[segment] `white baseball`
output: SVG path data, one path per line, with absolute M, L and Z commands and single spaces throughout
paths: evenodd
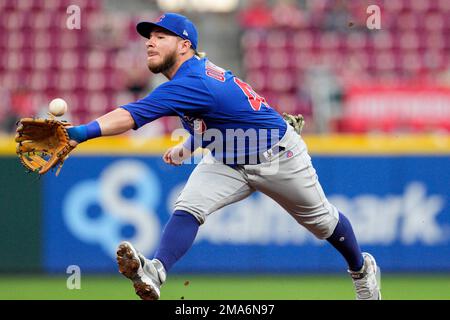
M 53 99 L 49 104 L 49 112 L 55 116 L 60 116 L 64 115 L 67 110 L 67 104 L 64 100 L 60 98 L 55 98 L 57 99 Z

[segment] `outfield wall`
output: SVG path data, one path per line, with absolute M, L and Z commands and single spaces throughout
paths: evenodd
M 112 138 L 93 140 L 79 147 L 65 164 L 59 176 L 48 174 L 39 180 L 34 176 L 25 174 L 11 151 L 11 142 L 0 144 L 2 179 L 1 208 L 1 243 L 7 243 L 0 267 L 0 271 L 12 271 L 19 264 L 24 271 L 37 269 L 51 272 L 64 272 L 69 265 L 77 265 L 85 272 L 116 271 L 114 254 L 117 243 L 127 238 L 147 255 L 151 255 L 156 248 L 162 228 L 169 217 L 175 199 L 195 165 L 172 167 L 162 163 L 161 154 L 171 143 L 169 139 L 148 141 Z M 351 219 L 362 248 L 374 254 L 384 271 L 450 271 L 450 206 L 448 197 L 450 189 L 450 138 L 446 136 L 386 137 L 382 136 L 343 136 L 315 137 L 306 137 L 320 181 L 329 199 Z M 346 268 L 343 260 L 326 242 L 317 240 L 301 227 L 272 200 L 261 194 L 254 194 L 249 198 L 214 213 L 200 229 L 195 245 L 173 270 L 180 272 L 293 272 L 339 271 Z

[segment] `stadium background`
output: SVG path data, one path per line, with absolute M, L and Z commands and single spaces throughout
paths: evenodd
M 176 11 L 187 15 L 198 25 L 200 36 L 199 46 L 216 64 L 230 69 L 247 81 L 280 112 L 303 113 L 307 121 L 304 135 L 323 186 L 331 201 L 350 217 L 363 249 L 373 253 L 381 266 L 383 296 L 388 299 L 450 299 L 450 208 L 448 203 L 450 158 L 450 5 L 448 1 L 393 0 L 389 1 L 264 0 L 244 1 L 188 1 L 0 0 L 0 166 L 1 170 L 0 219 L 2 254 L 0 260 L 0 299 L 136 299 L 129 282 L 115 271 L 114 248 L 121 239 L 130 239 L 146 254 L 151 255 L 175 197 L 194 165 L 170 168 L 159 159 L 164 149 L 175 143 L 169 136 L 180 125 L 176 118 L 161 119 L 127 135 L 90 141 L 76 150 L 58 177 L 49 174 L 40 179 L 25 173 L 14 155 L 14 123 L 20 117 L 45 114 L 48 102 L 55 97 L 63 97 L 69 104 L 69 113 L 64 117 L 76 124 L 88 121 L 120 105 L 141 97 L 165 79 L 150 74 L 146 68 L 144 42 L 134 31 L 135 22 L 155 18 L 164 10 Z M 353 291 L 342 260 L 331 248 L 315 240 L 269 199 L 255 195 L 216 214 L 202 227 L 195 245 L 175 268 L 163 290 L 164 299 L 353 299 Z M 77 265 L 81 271 L 81 290 L 69 290 L 66 285 L 67 267 Z M 381 29 L 370 29 L 375 12 L 366 9 L 371 5 L 379 5 Z M 76 13 L 71 5 L 80 8 L 80 28 L 70 29 L 68 23 Z

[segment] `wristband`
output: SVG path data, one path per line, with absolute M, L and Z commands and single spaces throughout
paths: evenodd
M 70 140 L 74 140 L 80 143 L 90 139 L 96 138 L 101 136 L 101 129 L 99 124 L 97 121 L 93 121 L 85 125 L 83 125 L 72 127 L 67 129 Z

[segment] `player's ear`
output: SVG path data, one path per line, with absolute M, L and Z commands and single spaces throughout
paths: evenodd
M 189 40 L 181 39 L 183 40 L 179 42 L 180 48 L 180 50 L 183 55 L 187 53 L 187 51 L 188 53 L 191 47 L 191 42 Z

